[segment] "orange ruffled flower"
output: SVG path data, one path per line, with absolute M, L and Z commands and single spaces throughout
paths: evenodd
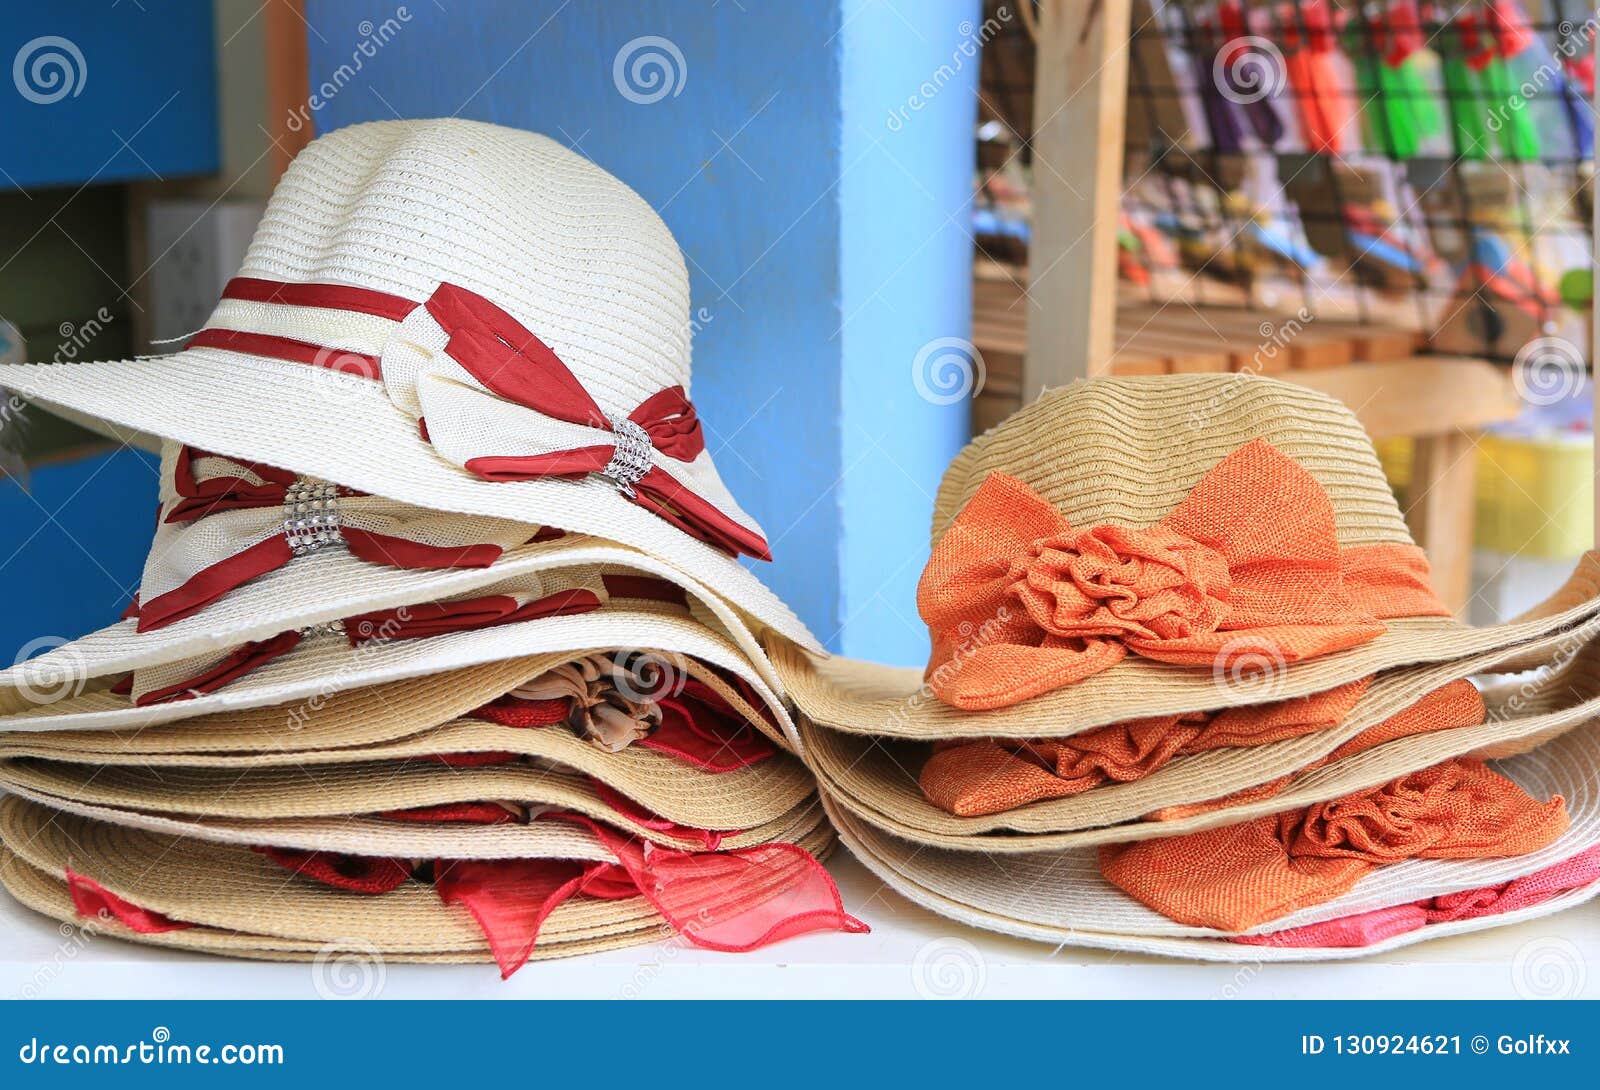
M 926 676 L 936 697 L 966 711 L 1004 707 L 1083 680 L 1134 654 L 1179 665 L 1226 669 L 1239 657 L 1266 654 L 1285 665 L 1358 645 L 1384 632 L 1385 625 L 1344 579 L 1346 569 L 1377 579 L 1389 592 L 1389 608 L 1413 616 L 1445 613 L 1428 586 L 1426 564 L 1415 546 L 1381 545 L 1340 550 L 1331 500 L 1308 472 L 1264 441 L 1256 440 L 1236 450 L 1210 471 L 1168 517 L 1148 529 L 1106 524 L 1076 529 L 1053 506 L 1018 479 L 992 472 L 935 546 L 919 585 L 918 606 L 934 644 Z
M 1568 816 L 1560 795 L 1542 804 L 1478 759 L 1460 758 L 1417 771 L 1383 786 L 1312 807 L 1190 835 L 1109 846 L 1099 852 L 1102 875 L 1135 899 L 1179 923 L 1233 932 L 1243 931 L 1343 894 L 1376 867 L 1411 858 L 1495 858 L 1522 855 L 1547 846 L 1567 830 Z
M 1274 797 L 1287 788 L 1296 777 L 1330 763 L 1392 741 L 1436 731 L 1478 725 L 1484 722 L 1486 711 L 1481 692 L 1464 678 L 1444 686 L 1393 716 L 1361 732 L 1318 760 L 1292 774 L 1215 799 L 1193 804 L 1162 808 L 1147 815 L 1148 820 L 1169 821 Z
M 938 743 L 922 770 L 919 783 L 929 802 L 957 816 L 978 816 L 1002 812 L 1037 801 L 1075 795 L 1109 781 L 1130 782 L 1151 774 L 1175 757 L 1223 747 L 1255 745 L 1296 737 L 1337 725 L 1368 689 L 1369 678 L 1305 697 L 1217 711 L 1138 719 L 1063 738 L 1026 741 L 995 739 Z

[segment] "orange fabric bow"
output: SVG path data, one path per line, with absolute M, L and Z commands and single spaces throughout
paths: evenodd
M 1560 795 L 1542 804 L 1479 760 L 1462 758 L 1414 772 L 1381 787 L 1304 809 L 1184 836 L 1102 847 L 1099 858 L 1102 875 L 1134 898 L 1181 924 L 1240 932 L 1341 895 L 1373 868 L 1409 858 L 1499 858 L 1525 854 L 1547 846 L 1566 830 L 1569 818 Z
M 929 802 L 959 816 L 978 816 L 1002 812 L 1041 800 L 1072 796 L 1109 781 L 1130 782 L 1149 776 L 1174 758 L 1220 748 L 1253 746 L 1286 740 L 1330 728 L 1343 721 L 1370 685 L 1370 677 L 1302 698 L 1209 712 L 1135 720 L 1064 738 L 1021 741 L 990 739 L 939 744 L 921 771 L 920 784 Z M 1352 738 L 1302 772 L 1386 742 L 1416 734 L 1480 724 L 1486 714 L 1480 692 L 1465 680 L 1450 683 Z M 1166 808 L 1149 815 L 1152 820 L 1169 820 L 1277 795 L 1294 777 L 1288 776 L 1214 800 Z
M 1338 724 L 1350 711 L 1368 687 L 1368 678 L 1306 697 L 1224 710 L 1137 719 L 1064 738 L 1027 741 L 996 739 L 939 743 L 920 774 L 920 785 L 929 802 L 957 816 L 978 816 L 1002 812 L 1037 801 L 1076 795 L 1108 781 L 1129 782 L 1143 778 L 1178 756 L 1228 746 L 1255 745 L 1295 737 Z
M 1351 738 L 1320 759 L 1292 774 L 1215 799 L 1193 804 L 1161 808 L 1146 816 L 1149 820 L 1169 821 L 1271 798 L 1281 793 L 1299 776 L 1331 763 L 1392 741 L 1438 731 L 1478 725 L 1485 721 L 1486 709 L 1481 692 L 1468 680 L 1457 680 L 1432 692 L 1414 704 Z
M 1167 663 L 1228 669 L 1238 659 L 1265 654 L 1287 664 L 1355 646 L 1377 637 L 1386 627 L 1351 591 L 1345 572 L 1379 580 L 1402 600 L 1394 605 L 1416 615 L 1445 613 L 1428 586 L 1426 564 L 1415 547 L 1383 545 L 1340 551 L 1331 501 L 1310 473 L 1264 441 L 1256 440 L 1235 451 L 1205 475 L 1172 514 L 1148 529 L 1105 524 L 1078 530 L 1029 486 L 1003 474 L 991 473 L 936 546 L 919 585 L 918 605 L 934 644 L 927 677 L 936 697 L 966 711 L 1003 707 L 1082 680 L 1121 661 L 1129 651 Z

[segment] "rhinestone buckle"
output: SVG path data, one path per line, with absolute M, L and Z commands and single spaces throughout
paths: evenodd
M 287 487 L 285 497 L 283 531 L 294 556 L 305 556 L 341 540 L 337 485 L 300 478 Z
M 630 498 L 635 496 L 634 487 L 653 466 L 653 446 L 646 429 L 628 418 L 611 418 L 610 422 L 615 436 L 615 448 L 611 459 L 600 474 L 611 480 L 622 494 Z
M 298 629 L 299 635 L 304 639 L 336 635 L 342 635 L 346 633 L 346 625 L 343 619 L 334 620 L 304 627 Z

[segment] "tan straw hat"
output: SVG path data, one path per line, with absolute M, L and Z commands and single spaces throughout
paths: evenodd
M 0 732 L 31 730 L 129 730 L 217 713 L 274 708 L 281 721 L 291 727 L 317 715 L 337 694 L 494 662 L 565 652 L 569 658 L 611 649 L 655 655 L 669 664 L 690 657 L 742 680 L 770 710 L 784 737 L 794 732 L 782 703 L 736 646 L 678 605 L 631 599 L 580 614 L 546 618 L 416 639 L 398 639 L 353 645 L 345 636 L 329 633 L 310 639 L 237 680 L 198 697 L 137 706 L 130 699 L 105 688 L 93 688 L 51 703 L 32 705 L 0 719 Z
M 1346 718 L 1336 726 L 1279 741 L 1214 749 L 1175 759 L 1147 775 L 980 816 L 958 816 L 930 802 L 918 779 L 929 748 L 924 744 L 872 739 L 825 729 L 801 719 L 807 759 L 833 804 L 864 825 L 915 843 L 951 850 L 1010 855 L 1181 835 L 1342 797 L 1461 755 L 1508 756 L 1532 748 L 1600 716 L 1600 642 L 1587 642 L 1561 655 L 1559 667 L 1545 674 L 1519 677 L 1488 688 L 1478 714 L 1458 725 L 1422 723 L 1404 735 L 1342 756 L 1346 744 L 1459 678 L 1498 667 L 1497 654 L 1391 671 L 1376 678 Z M 1558 650 L 1553 636 L 1545 638 L 1545 654 Z
M 1450 660 L 1502 649 L 1571 627 L 1600 611 L 1600 560 L 1590 554 L 1563 590 L 1537 616 L 1490 628 L 1470 628 L 1444 614 L 1365 433 L 1350 410 L 1325 396 L 1294 385 L 1243 375 L 1091 380 L 1053 391 L 970 444 L 953 462 L 938 493 L 933 524 L 933 555 L 919 591 L 919 607 L 932 632 L 934 653 L 924 674 L 841 659 L 815 660 L 791 645 L 770 647 L 789 697 L 818 725 L 852 733 L 899 738 L 1055 737 L 1141 717 L 1256 704 L 1320 692 L 1397 666 Z
M 315 490 L 331 484 L 423 508 L 589 534 L 639 549 L 696 578 L 784 637 L 815 645 L 795 616 L 735 558 L 740 553 L 766 557 L 766 538 L 721 482 L 689 398 L 691 330 L 687 271 L 680 251 L 661 218 L 619 180 L 551 139 L 531 133 L 459 119 L 378 122 L 341 128 L 303 149 L 277 187 L 242 266 L 204 328 L 176 355 L 99 364 L 22 364 L 0 367 L 0 386 L 116 434 L 170 439 L 199 451 L 289 471 Z
M 968 924 L 1041 941 L 1225 960 L 1260 960 L 1317 956 L 1315 952 L 1219 942 L 1228 932 L 1179 923 L 1134 900 L 1103 877 L 1095 851 L 1083 849 L 997 857 L 912 844 L 874 829 L 824 797 L 825 804 L 843 840 L 883 882 L 925 907 Z M 1247 934 L 1273 934 L 1443 895 L 1496 886 L 1561 865 L 1600 847 L 1600 729 L 1589 723 L 1532 752 L 1501 763 L 1498 770 L 1536 799 L 1564 798 L 1570 821 L 1563 833 L 1535 851 L 1506 857 L 1467 860 L 1411 858 L 1373 869 L 1345 893 L 1241 932 Z M 1470 927 L 1432 926 L 1416 931 L 1407 942 L 1510 922 L 1544 913 L 1530 910 L 1473 919 Z M 1592 883 L 1540 905 L 1545 913 L 1588 900 L 1598 888 Z M 1383 946 L 1320 956 L 1360 956 Z
M 883 858 L 873 854 L 874 847 L 885 839 L 852 823 L 849 819 L 835 814 L 835 828 L 841 843 L 887 886 L 927 910 L 977 928 L 1044 943 L 1054 947 L 1073 947 L 1160 956 L 1193 961 L 1258 963 L 1345 960 L 1369 957 L 1422 942 L 1535 920 L 1587 903 L 1600 893 L 1600 881 L 1529 907 L 1505 913 L 1432 924 L 1361 946 L 1296 946 L 1244 944 L 1220 938 L 1182 938 L 1094 931 L 1073 927 L 1064 928 L 1023 922 L 1005 914 L 981 910 L 937 892 L 910 879 Z
M 56 811 L 18 799 L 0 800 L 0 838 L 7 852 L 0 859 L 0 881 L 20 900 L 46 915 L 119 937 L 243 956 L 326 957 L 345 950 L 399 960 L 489 960 L 485 937 L 464 908 L 444 905 L 427 886 L 411 881 L 378 896 L 358 894 L 301 879 L 253 850 L 125 828 Z M 668 937 L 662 919 L 643 896 L 610 900 L 574 899 L 557 906 L 541 930 L 534 956 L 555 956 Z M 100 889 L 140 909 L 195 926 L 140 935 L 106 917 L 80 916 L 66 887 L 68 871 L 89 879 Z M 815 822 L 791 841 L 821 859 L 834 840 L 825 823 Z

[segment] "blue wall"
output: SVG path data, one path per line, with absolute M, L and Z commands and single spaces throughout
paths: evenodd
M 379 118 L 456 115 L 534 129 L 561 140 L 627 181 L 661 212 L 688 257 L 697 319 L 694 394 L 729 486 L 769 533 L 776 561 L 756 568 L 831 647 L 900 663 L 923 660 L 925 633 L 915 619 L 914 597 L 937 477 L 966 435 L 966 404 L 936 407 L 918 396 L 909 373 L 919 346 L 937 337 L 967 336 L 969 247 L 963 217 L 972 170 L 975 60 L 895 133 L 886 119 L 953 56 L 978 0 L 919 2 L 912 27 L 883 0 L 742 5 L 663 0 L 602 4 L 485 0 L 469 5 L 408 4 L 397 32 L 313 115 L 317 132 Z M 313 88 L 351 60 L 372 24 L 400 10 L 357 0 L 308 0 Z M 669 59 L 673 92 L 648 103 L 649 89 L 614 82 L 614 61 L 644 35 L 668 39 L 683 60 Z
M 143 0 L 139 3 L 39 2 L 35 0 L 0 0 L 0 189 L 74 185 L 199 174 L 217 170 L 219 159 L 212 0 Z
M 128 448 L 117 452 L 35 468 L 27 493 L 15 481 L 0 479 L 0 620 L 0 667 L 8 666 L 27 648 L 29 656 L 45 648 L 34 641 L 60 642 L 114 623 L 134 595 L 152 534 L 158 498 L 158 471 L 155 457 Z

